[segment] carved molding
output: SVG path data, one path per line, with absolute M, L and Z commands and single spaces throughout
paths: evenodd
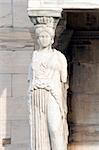
M 30 19 L 34 26 L 39 25 L 44 25 L 48 26 L 52 28 L 56 28 L 57 24 L 59 20 L 59 18 L 55 17 L 57 18 L 52 17 L 42 16 L 36 16 L 38 17 L 31 16 Z

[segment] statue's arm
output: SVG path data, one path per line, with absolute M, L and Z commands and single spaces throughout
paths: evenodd
M 67 73 L 67 61 L 64 55 L 61 55 L 61 73 L 60 74 L 62 86 L 63 100 L 63 105 L 64 117 L 68 116 L 67 115 L 67 90 L 69 86 L 68 87 L 67 78 L 68 74 Z
M 61 66 L 60 65 L 61 69 L 60 73 L 61 81 L 62 82 L 66 84 L 67 82 L 67 59 L 66 58 L 62 53 L 60 58 L 61 58 L 60 64 Z
M 68 87 L 69 87 L 67 82 L 63 83 L 62 82 L 62 86 L 63 96 L 63 109 L 65 117 L 64 115 L 65 118 L 67 115 L 67 91 Z

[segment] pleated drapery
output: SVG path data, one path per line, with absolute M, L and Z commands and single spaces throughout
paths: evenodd
M 47 101 L 49 96 L 49 92 L 44 89 L 35 89 L 37 90 L 33 90 L 32 99 L 32 117 L 31 124 L 32 122 L 31 127 L 32 132 L 31 139 L 31 144 L 32 144 L 31 146 L 33 150 L 51 150 L 50 145 L 49 133 L 48 128 L 47 113 Z

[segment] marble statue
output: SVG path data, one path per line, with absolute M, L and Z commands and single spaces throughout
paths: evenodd
M 55 49 L 51 48 L 53 42 L 54 34 L 54 29 L 51 27 L 44 24 L 40 24 L 35 26 L 35 30 L 36 38 L 39 48 L 33 52 L 32 61 L 29 68 L 28 78 L 29 86 L 29 97 L 30 115 L 31 137 L 31 146 L 30 150 L 67 150 L 67 145 L 68 129 L 66 117 L 67 113 L 67 107 L 66 103 L 67 91 L 68 86 L 67 83 L 67 62 L 65 57 L 62 53 Z

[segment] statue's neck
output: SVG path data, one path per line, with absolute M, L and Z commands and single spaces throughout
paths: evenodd
M 52 52 L 54 50 L 50 47 L 46 47 L 44 48 L 40 48 L 39 51 L 44 52 Z

